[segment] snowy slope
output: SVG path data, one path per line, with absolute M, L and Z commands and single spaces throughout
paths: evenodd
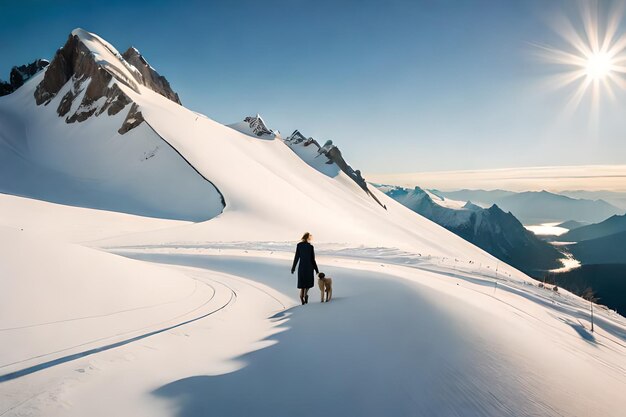
M 196 282 L 182 274 L 174 274 L 162 268 L 42 237 L 36 232 L 0 227 L 0 251 L 2 255 L 0 266 L 0 334 L 0 366 L 3 374 L 15 369 L 23 369 L 31 365 L 102 345 L 104 341 L 115 342 L 159 325 L 166 325 L 171 319 L 190 315 L 194 305 L 200 307 L 213 291 L 209 288 L 198 286 Z
M 144 123 L 122 135 L 118 131 L 127 116 L 126 110 L 111 116 L 104 113 L 81 122 L 69 123 L 55 111 L 65 96 L 73 87 L 71 79 L 47 105 L 35 105 L 34 93 L 45 74 L 44 70 L 12 94 L 0 99 L 0 192 L 33 197 L 58 203 L 112 210 L 144 215 L 190 220 L 204 220 L 215 216 L 222 211 L 221 197 L 215 187 L 200 176 L 184 159 Z M 107 69 L 126 80 L 132 70 L 107 49 L 100 47 L 94 55 L 97 61 L 105 63 Z M 81 100 L 87 90 L 86 85 L 73 102 L 70 115 L 83 107 Z M 85 43 L 93 47 L 94 37 L 86 36 Z M 88 79 L 80 85 L 89 84 Z
M 164 231 L 100 242 L 108 247 L 150 243 L 159 244 L 168 243 L 224 241 L 290 241 L 305 231 L 312 231 L 319 241 L 331 244 L 341 244 L 396 247 L 435 256 L 458 257 L 496 264 L 494 258 L 439 226 L 421 217 L 374 189 L 370 191 L 385 205 L 385 209 L 363 191 L 354 181 L 340 170 L 334 177 L 312 168 L 286 144 L 278 138 L 266 139 L 247 135 L 213 121 L 176 104 L 151 91 L 143 91 L 140 96 L 128 88 L 122 88 L 138 105 L 147 123 L 223 193 L 227 206 L 220 216 L 209 221 Z M 520 274 L 511 268 L 510 273 Z
M 70 51 L 87 47 L 97 63 L 114 76 L 109 83 L 117 86 L 111 99 L 133 102 L 114 115 L 95 113 L 83 121 L 67 122 L 71 114 L 83 114 L 94 105 L 85 97 L 89 89 L 80 90 L 82 81 L 71 78 L 55 96 L 45 95 L 50 103 L 37 106 L 32 100 L 46 85 L 45 73 L 55 70 L 55 61 L 43 72 L 14 93 L 0 100 L 0 116 L 11 128 L 1 134 L 4 151 L 0 155 L 6 163 L 2 165 L 5 192 L 70 204 L 155 216 L 196 220 L 212 218 L 222 211 L 222 197 L 226 206 L 222 215 L 210 221 L 138 237 L 143 244 L 153 238 L 155 243 L 195 240 L 228 241 L 246 240 L 273 241 L 290 241 L 306 230 L 312 231 L 320 240 L 330 243 L 396 247 L 438 256 L 469 257 L 486 263 L 495 261 L 492 257 L 429 221 L 418 216 L 375 190 L 370 191 L 386 208 L 377 203 L 355 181 L 342 171 L 331 177 L 313 169 L 279 138 L 246 134 L 203 117 L 142 84 L 138 74 L 109 43 L 78 28 L 64 48 Z M 67 117 L 59 117 L 58 107 L 65 98 L 64 91 L 77 90 Z M 141 115 L 141 122 L 122 135 L 118 129 L 131 114 Z M 134 244 L 134 237 L 106 243 L 113 245 Z M 263 122 L 261 118 L 253 118 L 253 125 Z M 108 87 L 101 93 L 112 94 Z
M 51 240 L 52 230 L 41 236 L 34 232 L 2 229 L 1 263 L 5 279 L 1 283 L 13 296 L 2 299 L 2 349 L 0 353 L 0 410 L 11 416 L 104 416 L 108 415 L 149 416 L 249 415 L 250 410 L 261 416 L 289 415 L 320 416 L 317 396 L 297 397 L 298 390 L 327 389 L 325 416 L 376 415 L 587 416 L 590 410 L 599 415 L 619 417 L 626 380 L 625 362 L 626 321 L 605 310 L 596 311 L 596 333 L 590 333 L 586 304 L 566 292 L 556 293 L 476 265 L 449 260 L 434 260 L 389 248 L 319 248 L 318 264 L 335 282 L 335 300 L 326 305 L 316 303 L 317 290 L 309 306 L 295 307 L 294 279 L 288 272 L 292 254 L 275 245 L 262 249 L 257 242 L 169 247 L 164 245 L 115 251 L 141 262 Z M 106 212 L 82 209 L 84 235 L 98 236 L 97 224 L 107 216 Z M 12 203 L 41 214 L 48 208 L 32 200 L 22 199 Z M 31 323 L 39 326 L 15 330 Z
M 58 93 L 47 106 L 32 103 L 39 76 L 0 102 L 0 116 L 11 123 L 11 134 L 4 134 L 2 158 L 12 170 L 2 171 L 3 188 L 12 185 L 5 174 L 24 173 L 9 192 L 25 195 L 48 176 L 48 200 L 154 215 L 192 220 L 211 219 L 194 223 L 67 206 L 7 195 L 0 198 L 0 283 L 2 290 L 0 369 L 0 414 L 8 416 L 284 416 L 411 415 L 438 416 L 622 416 L 626 386 L 626 320 L 612 311 L 597 309 L 594 334 L 589 331 L 588 303 L 565 291 L 539 287 L 535 281 L 372 188 L 371 193 L 386 206 L 381 206 L 341 169 L 324 170 L 309 151 L 291 147 L 280 138 L 239 131 L 191 111 L 143 84 L 106 42 L 83 32 L 74 32 L 85 38 L 107 68 L 120 77 L 115 97 L 128 97 L 126 109 L 112 116 L 104 113 L 68 124 L 55 110 Z M 333 277 L 335 299 L 327 305 L 314 302 L 319 294 L 314 288 L 309 306 L 296 306 L 295 278 L 289 272 L 295 242 L 304 230 L 314 233 L 319 267 Z M 160 165 L 134 164 L 128 154 L 166 143 L 171 152 Z M 88 189 L 95 189 L 103 201 L 78 201 Z M 132 115 L 137 122 L 123 135 L 117 131 Z M 56 134 L 47 143 L 41 136 L 46 125 Z M 138 198 L 128 210 L 116 206 L 134 197 Z M 94 180 L 90 187 L 77 186 L 85 175 Z M 75 97 L 76 111 L 85 101 Z

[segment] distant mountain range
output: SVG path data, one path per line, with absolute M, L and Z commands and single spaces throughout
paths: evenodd
M 576 228 L 558 237 L 558 240 L 566 242 L 578 242 L 605 237 L 620 232 L 626 231 L 626 214 L 624 215 L 615 215 L 599 223 L 584 226 Z
M 570 220 L 564 222 L 557 225 L 557 227 L 561 227 L 569 230 L 570 231 L 588 225 L 588 223 L 586 222 L 579 222 L 574 220 Z
M 615 215 L 599 223 L 577 227 L 562 235 L 554 238 L 563 242 L 575 242 L 564 246 L 583 266 L 564 273 L 554 274 L 547 274 L 546 280 L 558 284 L 571 291 L 580 295 L 588 288 L 592 289 L 601 303 L 617 310 L 623 314 L 626 310 L 626 298 L 624 294 L 626 290 L 626 215 Z
M 615 215 L 600 223 L 583 226 L 572 230 L 554 239 L 564 242 L 574 242 L 570 244 L 566 244 L 566 248 L 583 264 L 626 264 L 626 215 Z
M 564 191 L 559 191 L 558 194 L 567 196 L 573 198 L 579 199 L 583 199 L 596 200 L 601 199 L 611 204 L 624 210 L 626 210 L 626 192 L 604 191 L 597 191 L 575 190 L 568 190 Z
M 625 231 L 598 238 L 587 240 L 568 246 L 569 251 L 583 264 L 600 264 L 621 263 L 626 264 L 626 231 Z
M 495 190 L 479 190 L 463 189 L 456 191 L 446 191 L 432 190 L 440 195 L 456 200 L 467 201 L 472 201 L 478 204 L 487 205 L 495 204 L 493 202 L 502 198 L 516 194 L 515 192 L 497 189 Z
M 503 261 L 533 276 L 543 276 L 546 270 L 554 269 L 562 266 L 558 259 L 563 258 L 563 254 L 553 246 L 537 237 L 529 231 L 510 213 L 506 213 L 495 204 L 488 208 L 483 208 L 469 201 L 465 202 L 449 199 L 437 194 L 437 191 L 422 190 L 419 186 L 413 189 L 391 186 L 379 186 L 385 193 L 410 209 L 433 221 L 486 251 Z
M 545 191 L 536 192 L 532 191 L 518 193 L 509 191 L 499 190 L 488 191 L 482 190 L 462 190 L 451 192 L 437 192 L 441 195 L 454 199 L 467 200 L 486 207 L 496 204 L 503 210 L 512 212 L 522 223 L 527 225 L 551 222 L 562 222 L 571 220 L 590 223 L 598 222 L 616 214 L 623 214 L 625 210 L 611 204 L 601 199 L 596 200 L 580 199 L 570 197 Z

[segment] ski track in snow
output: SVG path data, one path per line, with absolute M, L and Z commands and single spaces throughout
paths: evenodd
M 72 362 L 84 360 L 91 356 L 101 355 L 109 353 L 114 356 L 124 355 L 123 348 L 134 349 L 141 341 L 163 334 L 171 334 L 173 330 L 191 325 L 229 308 L 237 302 L 238 292 L 228 281 L 252 288 L 255 293 L 259 293 L 271 300 L 273 304 L 272 311 L 284 311 L 287 307 L 286 302 L 260 286 L 246 280 L 220 272 L 200 273 L 190 268 L 177 268 L 193 279 L 212 289 L 211 296 L 200 305 L 185 313 L 167 320 L 167 327 L 159 328 L 163 323 L 157 323 L 147 327 L 90 341 L 58 351 L 43 354 L 14 363 L 0 365 L 0 369 L 12 368 L 24 362 L 28 363 L 50 357 L 54 358 L 0 375 L 0 388 L 6 388 L 6 392 L 0 389 L 0 415 L 22 415 L 20 409 L 41 397 L 51 390 L 48 385 L 54 386 L 54 379 L 46 375 L 46 370 L 65 374 L 73 372 Z M 110 410 L 101 414 L 94 408 L 89 411 L 89 415 L 109 415 Z M 45 388 L 32 395 L 33 387 L 41 386 Z M 64 356 L 56 357 L 61 353 L 67 351 L 74 352 Z M 77 351 L 75 349 L 89 345 L 89 349 Z M 72 319 L 67 321 L 76 321 L 98 317 Z M 49 408 L 51 404 L 44 401 L 44 407 Z M 134 336 L 118 339 L 130 334 Z M 11 384 L 15 384 L 16 389 L 12 389 Z M 58 323 L 48 323 L 44 325 L 53 325 Z M 34 382 L 27 380 L 34 377 Z M 6 329 L 8 333 L 14 329 Z
M 521 338 L 524 349 L 513 349 L 501 339 L 516 336 L 492 313 L 484 310 L 479 323 L 473 309 L 434 288 L 442 282 L 476 294 L 483 302 L 507 306 L 492 309 L 521 317 L 526 331 L 554 329 L 552 349 L 562 348 L 585 364 L 591 360 L 615 374 L 616 388 L 623 387 L 625 369 L 566 346 L 582 341 L 593 349 L 609 349 L 619 356 L 624 354 L 624 338 L 608 319 L 598 318 L 596 335 L 604 340 L 584 338 L 586 333 L 568 332 L 580 312 L 565 299 L 555 303 L 550 292 L 535 294 L 514 287 L 515 283 L 502 280 L 494 287 L 494 278 L 456 266 L 425 262 L 407 266 L 406 259 L 393 250 L 368 249 L 351 258 L 358 250 L 342 250 L 340 256 L 329 256 L 330 251 L 320 251 L 320 267 L 335 279 L 335 298 L 329 305 L 319 304 L 317 289 L 312 290 L 310 306 L 298 307 L 266 290 L 266 286 L 285 294 L 295 295 L 295 281 L 288 271 L 290 253 L 275 250 L 269 255 L 246 249 L 209 249 L 191 254 L 172 248 L 119 249 L 118 253 L 140 260 L 168 265 L 208 285 L 206 273 L 211 273 L 215 293 L 231 292 L 231 299 L 208 313 L 133 337 L 55 359 L 0 377 L 0 383 L 26 383 L 29 377 L 45 386 L 47 368 L 61 368 L 92 355 L 123 355 L 124 350 L 134 351 L 138 342 L 181 327 L 193 334 L 195 325 L 219 310 L 226 321 L 237 293 L 226 281 L 235 281 L 248 287 L 253 298 L 266 297 L 272 300 L 274 313 L 268 315 L 270 321 L 285 321 L 290 327 L 267 341 L 279 342 L 232 359 L 245 364 L 239 369 L 217 375 L 187 374 L 153 389 L 153 396 L 175 405 L 175 416 L 211 415 L 236 416 L 253 414 L 264 416 L 300 414 L 306 416 L 319 415 L 317 390 L 324 390 L 324 414 L 329 416 L 360 415 L 439 415 L 546 416 L 583 415 L 594 399 L 585 402 L 573 397 L 567 384 L 559 390 L 549 383 L 551 377 L 536 372 L 539 367 L 523 364 L 538 360 L 545 346 L 532 346 Z M 22 415 L 18 411 L 33 401 L 41 401 L 42 393 L 24 399 L 18 395 L 0 415 Z M 549 310 L 548 315 L 534 314 L 523 307 L 527 301 Z M 398 279 L 398 268 L 414 271 L 409 275 L 418 277 L 418 286 L 410 279 Z M 366 256 L 372 253 L 387 252 L 397 264 Z M 549 352 L 544 361 L 565 360 Z M 517 367 L 516 372 L 504 372 L 502 367 Z M 60 415 L 79 415 L 65 409 Z M 55 370 L 63 374 L 72 368 Z
M 414 288 L 393 288 L 405 286 L 383 272 L 352 269 L 332 264 L 322 268 L 335 278 L 335 301 L 328 305 L 321 305 L 311 296 L 312 305 L 295 309 L 289 320 L 290 329 L 278 335 L 279 344 L 245 356 L 250 359 L 248 366 L 221 378 L 194 376 L 171 383 L 155 391 L 156 396 L 177 400 L 180 408 L 179 415 L 190 416 L 212 413 L 226 416 L 245 415 L 253 409 L 255 415 L 319 415 L 316 395 L 303 399 L 298 396 L 299 389 L 309 393 L 320 387 L 324 390 L 324 415 L 512 415 L 568 415 L 566 405 L 542 394 L 542 389 L 548 389 L 542 375 L 526 370 L 522 364 L 511 362 L 507 366 L 519 367 L 519 378 L 512 380 L 503 379 L 500 367 L 511 360 L 497 350 L 475 342 L 472 332 L 466 332 L 442 309 Z M 284 260 L 241 257 L 136 253 L 131 256 L 145 260 L 204 268 L 241 276 L 273 286 L 284 292 L 293 292 L 293 280 L 284 280 L 286 265 Z M 405 363 L 413 349 L 419 350 L 427 333 L 429 338 L 452 338 L 446 342 L 438 341 L 445 353 L 429 359 L 437 364 L 435 369 L 423 359 Z M 514 308 L 514 315 L 524 311 L 491 294 L 491 286 L 484 288 L 484 281 L 479 289 L 468 289 Z M 405 307 L 396 312 L 384 307 L 386 303 L 404 303 Z M 357 325 L 348 330 L 352 320 L 371 323 L 369 327 Z M 271 377 L 278 379 L 281 389 L 265 383 Z M 456 343 L 466 347 L 472 354 L 449 347 Z M 475 324 L 494 337 L 496 332 L 488 326 Z M 302 354 L 302 372 L 292 367 Z M 417 399 L 411 397 L 422 389 L 428 392 L 427 401 L 422 392 Z M 526 312 L 532 329 L 534 320 L 543 321 Z M 434 296 L 441 302 L 448 297 L 439 293 Z M 360 398 L 358 404 L 348 402 L 345 398 Z M 361 340 L 371 344 L 365 349 L 359 347 Z M 465 355 L 478 355 L 471 361 L 465 362 Z M 361 365 L 355 364 L 353 355 L 360 357 Z M 568 334 L 565 338 L 580 339 L 578 335 Z M 399 357 L 389 358 L 389 352 L 396 352 Z M 400 320 L 403 315 L 412 319 L 408 322 Z M 390 268 L 391 264 L 381 264 L 381 268 Z M 559 333 L 568 333 L 563 329 L 554 329 Z M 332 310 L 339 303 L 340 311 Z M 272 317 L 283 317 L 284 312 Z M 304 411 L 299 411 L 304 400 Z M 481 363 L 478 367 L 469 362 Z M 468 278 L 457 273 L 457 277 Z

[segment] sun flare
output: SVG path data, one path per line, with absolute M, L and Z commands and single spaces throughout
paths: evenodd
M 612 71 L 613 61 L 610 55 L 606 53 L 602 52 L 598 52 L 591 55 L 587 57 L 587 61 L 585 67 L 586 72 L 587 76 L 594 80 L 603 80 L 607 77 L 611 75 Z
M 570 19 L 563 17 L 556 23 L 555 30 L 564 42 L 561 48 L 536 44 L 538 53 L 544 60 L 557 68 L 557 73 L 549 79 L 548 87 L 570 89 L 572 93 L 568 103 L 569 108 L 577 108 L 586 97 L 591 98 L 591 111 L 597 114 L 601 97 L 604 94 L 613 99 L 617 90 L 626 90 L 626 33 L 619 33 L 623 28 L 622 22 L 623 10 L 614 10 L 603 19 L 599 14 L 594 2 L 584 2 L 581 7 L 580 19 Z

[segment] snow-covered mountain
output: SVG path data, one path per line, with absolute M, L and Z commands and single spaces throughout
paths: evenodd
M 510 211 L 522 222 L 527 225 L 549 222 L 562 222 L 572 220 L 590 223 L 601 221 L 615 214 L 622 214 L 623 210 L 602 199 L 594 200 L 583 198 L 584 194 L 574 197 L 570 197 L 565 194 L 558 194 L 546 191 L 515 192 L 499 190 L 466 190 L 440 192 L 441 195 L 454 199 L 470 200 L 482 205 L 490 206 L 496 204 L 505 211 Z
M 217 189 L 192 166 L 145 121 L 138 104 L 131 96 L 147 91 L 161 95 L 178 105 L 179 101 L 166 80 L 150 67 L 142 56 L 132 47 L 125 54 L 128 61 L 111 45 L 99 37 L 77 28 L 70 35 L 64 46 L 58 50 L 47 68 L 30 79 L 14 93 L 0 99 L 0 192 L 32 197 L 65 204 L 119 211 L 152 216 L 194 220 L 204 220 L 218 215 L 223 209 L 222 197 Z
M 308 148 L 295 140 L 284 141 L 269 129 L 261 117 L 250 117 L 240 124 L 225 126 L 181 106 L 167 83 L 154 83 L 156 71 L 145 64 L 132 49 L 126 54 L 133 63 L 145 65 L 139 70 L 105 40 L 81 29 L 75 29 L 47 67 L 14 93 L 0 99 L 0 120 L 7 128 L 0 132 L 0 191 L 59 203 L 161 217 L 198 221 L 218 217 L 196 229 L 200 235 L 225 240 L 290 240 L 302 230 L 315 230 L 329 241 L 340 242 L 354 240 L 370 244 L 417 248 L 426 253 L 451 255 L 463 246 L 480 258 L 491 259 L 488 255 L 459 239 L 443 247 L 438 244 L 441 228 L 397 204 L 391 206 L 381 193 L 368 187 L 358 170 L 351 169 L 333 143 Z M 342 219 L 337 224 L 327 219 Z
M 258 137 L 272 139 L 276 137 L 276 132 L 268 128 L 265 122 L 261 116 L 258 114 L 255 116 L 249 116 L 245 117 L 243 121 L 228 125 L 230 127 L 243 133 Z
M 551 245 L 537 238 L 533 233 L 529 231 L 510 213 L 505 213 L 495 204 L 488 208 L 483 208 L 468 201 L 464 202 L 449 199 L 440 195 L 434 191 L 424 190 L 419 187 L 412 189 L 389 186 L 383 186 L 385 193 L 400 203 L 478 246 L 503 261 L 533 276 L 541 277 L 547 270 L 554 269 L 560 266 L 559 259 L 564 256 Z
M 0 101 L 0 366 L 0 414 L 8 416 L 249 416 L 378 416 L 382 415 L 583 416 L 590 414 L 621 417 L 626 378 L 623 361 L 626 350 L 626 320 L 603 307 L 595 311 L 595 333 L 590 332 L 587 302 L 569 293 L 545 286 L 368 185 L 332 142 L 321 145 L 295 133 L 285 141 L 258 116 L 228 127 L 183 106 L 168 82 L 133 49 L 123 54 L 96 35 L 77 28 L 48 66 Z M 313 233 L 319 268 L 334 279 L 334 301 L 320 304 L 313 288 L 310 305 L 298 306 L 295 278 L 290 273 L 294 244 L 305 230 Z M 324 409 L 318 408 L 322 389 Z
M 285 141 L 291 148 L 297 154 L 308 164 L 326 175 L 333 177 L 341 171 L 354 181 L 368 195 L 381 206 L 386 209 L 386 207 L 371 191 L 366 181 L 359 170 L 355 170 L 345 161 L 340 150 L 331 140 L 327 140 L 322 147 L 313 137 L 306 138 L 296 129 Z

